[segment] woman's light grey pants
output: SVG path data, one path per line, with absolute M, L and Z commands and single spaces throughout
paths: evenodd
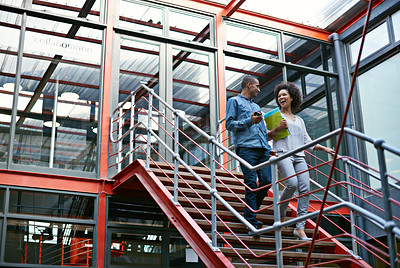
M 308 171 L 301 174 L 294 176 L 290 178 L 285 181 L 286 185 L 283 191 L 281 196 L 280 201 L 283 201 L 292 198 L 297 188 L 300 195 L 310 192 L 310 179 Z M 278 162 L 278 168 L 282 178 L 288 177 L 300 172 L 308 169 L 304 157 L 298 156 L 292 156 Z M 298 198 L 297 212 L 297 216 L 301 216 L 307 214 L 309 205 L 309 195 L 305 195 L 305 196 Z M 286 215 L 286 212 L 289 202 L 280 204 L 280 211 L 281 219 L 284 219 Z M 305 221 L 301 221 L 296 224 L 296 229 L 305 229 Z

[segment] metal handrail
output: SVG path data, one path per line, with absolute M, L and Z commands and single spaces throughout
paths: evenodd
M 273 172 L 272 184 L 274 195 L 274 204 L 278 204 L 278 192 L 276 168 L 277 162 L 294 154 L 302 151 L 339 134 L 341 129 L 335 130 L 322 136 L 307 144 L 276 157 L 272 157 L 266 162 L 253 166 L 241 158 L 217 141 L 215 137 L 209 135 L 190 121 L 177 110 L 167 103 L 145 85 L 143 85 L 131 93 L 129 97 L 116 108 L 113 113 L 110 120 L 113 122 L 113 116 L 117 110 L 121 111 L 122 105 L 135 95 L 138 90 L 143 89 L 147 90 L 149 94 L 148 124 L 147 126 L 142 122 L 132 125 L 131 119 L 131 126 L 127 132 L 131 132 L 142 123 L 147 130 L 147 148 L 146 169 L 149 169 L 150 161 L 150 141 L 152 136 L 173 156 L 175 165 L 174 174 L 174 203 L 178 204 L 177 188 L 178 170 L 178 164 L 182 165 L 209 191 L 212 198 L 212 245 L 213 249 L 218 250 L 216 242 L 216 200 L 220 201 L 229 211 L 251 231 L 256 234 L 260 234 L 274 230 L 277 239 L 276 246 L 277 262 L 279 268 L 283 265 L 281 250 L 281 229 L 297 222 L 315 217 L 321 212 L 317 211 L 281 223 L 278 206 L 274 206 L 275 210 L 275 221 L 274 226 L 257 229 L 252 225 L 226 201 L 221 197 L 216 189 L 215 182 L 215 166 L 216 148 L 218 148 L 246 167 L 251 170 L 257 170 L 267 166 L 272 165 L 275 172 Z M 152 105 L 153 97 L 155 98 L 167 108 L 172 111 L 175 117 L 175 127 L 180 120 L 182 120 L 198 133 L 209 141 L 211 148 L 210 159 L 211 167 L 211 187 L 181 158 L 177 149 L 172 149 L 151 129 Z M 342 207 L 346 207 L 364 217 L 386 233 L 392 233 L 400 238 L 400 229 L 394 224 L 393 220 L 385 220 L 378 216 L 356 205 L 349 202 L 341 201 L 342 202 L 324 209 L 324 213 L 336 210 Z M 387 150 L 399 156 L 400 156 L 400 151 L 388 145 L 382 140 L 375 140 L 369 137 L 364 134 L 348 128 L 344 128 L 343 131 L 348 134 L 354 136 L 371 143 L 379 150 Z M 113 132 L 111 123 L 110 140 L 115 143 L 116 142 L 122 143 L 122 139 L 128 135 L 120 133 L 117 140 L 113 139 Z M 178 141 L 178 137 L 175 132 L 175 144 L 177 147 Z M 381 180 L 387 180 L 387 176 L 381 176 Z M 390 186 L 386 182 L 386 187 Z M 131 106 L 133 109 L 133 101 Z

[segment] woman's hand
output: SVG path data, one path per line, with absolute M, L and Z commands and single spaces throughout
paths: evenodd
M 288 128 L 288 124 L 286 120 L 287 119 L 282 119 L 279 124 L 276 128 L 278 131 L 283 129 L 287 129 Z

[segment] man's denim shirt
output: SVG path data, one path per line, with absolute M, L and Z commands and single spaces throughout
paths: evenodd
M 249 101 L 246 97 L 240 94 L 238 96 L 230 98 L 227 103 L 226 114 L 226 128 L 233 133 L 233 137 L 235 148 L 236 149 L 240 147 L 253 148 L 265 148 L 270 152 L 271 148 L 267 140 L 267 131 L 266 126 L 263 119 L 259 124 L 253 124 L 251 117 L 251 115 L 256 111 L 262 112 L 259 106 L 253 100 Z

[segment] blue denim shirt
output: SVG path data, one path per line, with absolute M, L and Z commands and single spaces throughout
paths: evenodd
M 253 124 L 251 116 L 255 111 L 261 112 L 261 108 L 254 101 L 247 98 L 240 94 L 238 96 L 230 98 L 227 103 L 226 114 L 226 128 L 233 133 L 233 138 L 234 144 L 236 149 L 240 147 L 253 148 L 264 148 L 270 151 L 271 149 L 267 139 L 267 129 L 263 119 L 259 124 Z

